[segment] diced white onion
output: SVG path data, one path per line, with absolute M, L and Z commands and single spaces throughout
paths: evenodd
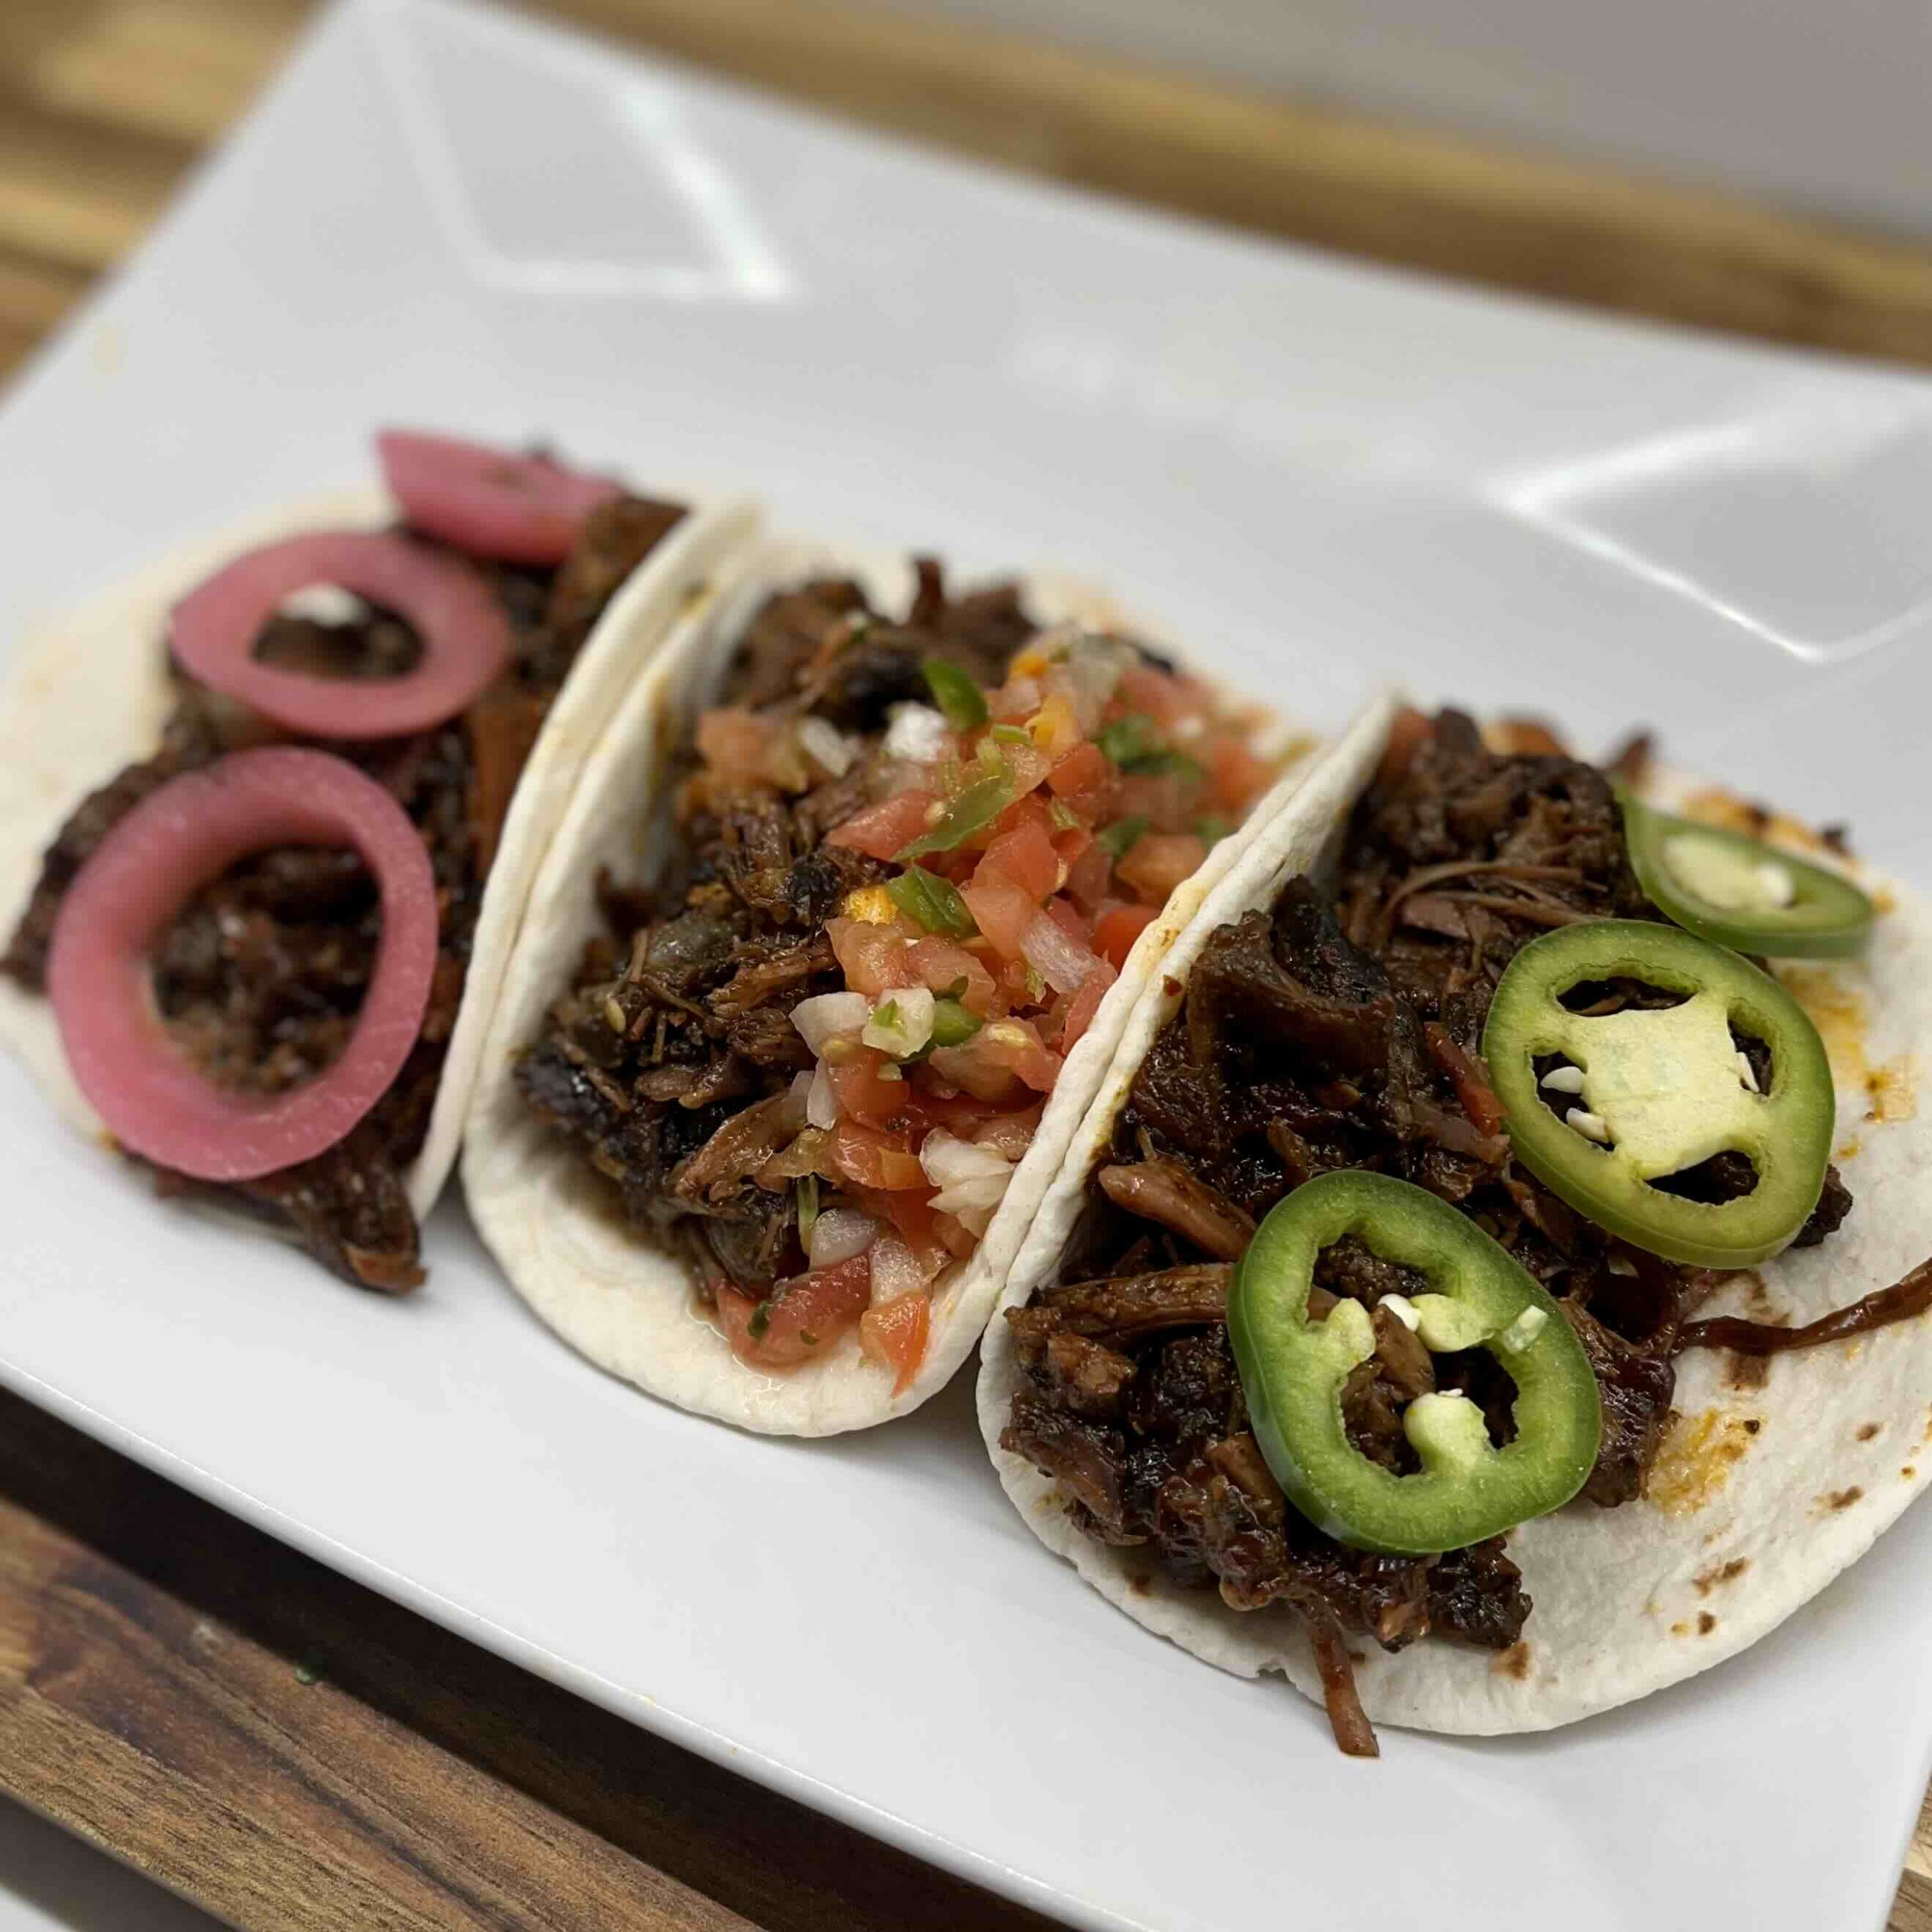
M 926 1179 L 936 1188 L 947 1189 L 955 1184 L 976 1180 L 998 1179 L 1002 1186 L 1012 1165 L 998 1149 L 961 1140 L 943 1128 L 935 1128 L 927 1135 L 921 1146 L 919 1158 Z
M 1043 911 L 1035 916 L 1021 937 L 1021 951 L 1023 957 L 1057 993 L 1070 994 L 1078 990 L 1094 968 L 1096 958 L 1091 949 L 1066 931 L 1050 915 Z
M 826 1064 L 821 1060 L 815 1066 L 808 1099 L 807 1118 L 810 1126 L 827 1130 L 836 1124 L 839 1116 L 838 1102 Z
M 287 618 L 306 620 L 322 625 L 338 626 L 352 623 L 365 615 L 368 608 L 359 597 L 342 586 L 325 583 L 308 585 L 285 596 L 276 606 L 276 614 Z
M 1126 669 L 1129 654 L 1125 648 L 1104 638 L 1090 636 L 1081 638 L 1071 646 L 1065 661 L 1072 685 L 1077 719 L 1084 734 L 1091 736 L 1098 730 L 1103 714 Z
M 951 731 L 943 715 L 937 709 L 922 703 L 904 703 L 893 706 L 882 746 L 887 756 L 920 764 L 936 764 L 947 757 L 952 748 Z
M 952 1214 L 975 1235 L 983 1235 L 1004 1195 L 1012 1171 L 1002 1174 L 963 1180 L 934 1195 L 931 1204 L 937 1211 Z
M 818 995 L 799 1001 L 791 1011 L 792 1023 L 815 1055 L 822 1054 L 825 1043 L 835 1034 L 856 1032 L 866 1025 L 870 1014 L 869 1004 L 863 995 L 849 991 Z
M 878 1239 L 871 1247 L 871 1306 L 875 1308 L 905 1294 L 923 1291 L 927 1283 L 928 1275 L 909 1246 L 898 1235 L 888 1234 Z
M 1003 688 L 996 707 L 998 716 L 1013 720 L 1028 717 L 1038 711 L 1044 699 L 1038 680 L 1026 675 L 1011 678 Z
M 861 1035 L 863 1043 L 901 1060 L 918 1053 L 931 1040 L 934 1024 L 936 998 L 929 989 L 921 986 L 894 989 L 885 995 L 870 1012 Z
M 832 778 L 842 777 L 851 769 L 858 755 L 855 746 L 826 719 L 809 714 L 799 721 L 797 734 L 802 749 Z
M 866 1251 L 878 1238 L 881 1225 L 869 1216 L 852 1208 L 834 1208 L 820 1212 L 814 1223 L 808 1247 L 808 1258 L 814 1269 L 832 1266 Z
M 1031 1146 L 1038 1124 L 1020 1115 L 996 1115 L 973 1130 L 972 1139 L 974 1145 L 998 1152 L 1009 1161 L 1016 1161 L 1023 1158 Z

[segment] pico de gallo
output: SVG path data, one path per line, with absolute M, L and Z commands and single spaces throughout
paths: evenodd
M 678 851 L 666 876 L 648 892 L 605 892 L 610 923 L 518 1069 L 525 1099 L 619 1185 L 633 1222 L 688 1257 L 705 1301 L 740 1361 L 762 1371 L 792 1370 L 851 1336 L 903 1392 L 916 1374 L 931 1339 L 934 1297 L 986 1233 L 1061 1070 L 1171 894 L 1240 821 L 1275 775 L 1250 742 L 1255 721 L 1157 654 L 1124 638 L 1032 623 L 1010 585 L 952 598 L 928 563 L 909 617 L 891 623 L 851 583 L 823 580 L 773 598 L 752 621 L 721 694 L 685 746 L 675 803 Z

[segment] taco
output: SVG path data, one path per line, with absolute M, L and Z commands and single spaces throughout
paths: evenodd
M 1543 727 L 1483 737 L 1466 716 L 1404 712 L 1376 755 L 1349 764 L 1337 812 L 1320 774 L 1220 881 L 1125 1026 L 1118 1054 L 1011 1272 L 983 1349 L 980 1419 L 1003 1483 L 1029 1527 L 1130 1617 L 1231 1672 L 1279 1672 L 1325 1706 L 1344 1750 L 1373 1753 L 1371 1721 L 1480 1734 L 1538 1729 L 1585 1717 L 1708 1667 L 1755 1641 L 1857 1556 L 1917 1493 L 1932 1378 L 1932 1203 L 1923 1189 L 1932 1133 L 1912 1110 L 1909 1069 L 1932 1020 L 1932 915 L 1787 820 L 1652 771 L 1640 746 L 1607 773 L 1574 759 Z
M 976 1342 L 1020 1234 L 1111 1054 L 1116 1029 L 1159 953 L 1241 848 L 1243 817 L 1266 814 L 1297 780 L 1256 743 L 1257 720 L 1135 640 L 1094 592 L 1040 581 L 949 593 L 937 563 L 871 562 L 774 544 L 659 657 L 626 700 L 544 864 L 486 1049 L 463 1156 L 466 1191 L 478 1226 L 518 1291 L 565 1339 L 605 1367 L 677 1404 L 764 1432 L 818 1435 L 871 1425 L 918 1404 L 946 1381 Z
M 162 1189 L 266 1224 L 352 1283 L 395 1293 L 422 1279 L 417 1228 L 451 1168 L 480 1042 L 535 868 L 580 768 L 621 692 L 684 606 L 752 531 L 745 511 L 690 512 L 553 461 L 398 431 L 378 439 L 386 488 L 288 508 L 171 555 L 51 627 L 23 657 L 0 728 L 0 891 L 15 910 L 0 971 L 0 1032 L 72 1121 L 149 1170 Z

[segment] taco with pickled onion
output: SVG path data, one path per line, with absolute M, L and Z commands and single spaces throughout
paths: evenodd
M 519 1292 L 564 1338 L 605 1367 L 675 1404 L 764 1432 L 817 1435 L 868 1426 L 916 1406 L 946 1380 L 973 1347 L 1030 1214 L 1110 1056 L 1118 1023 L 1169 940 L 1300 772 L 1260 721 L 1131 631 L 1096 593 L 1039 580 L 952 591 L 935 562 L 873 561 L 774 543 L 658 658 L 626 701 L 545 863 L 486 1049 L 463 1156 L 465 1189 L 478 1225 Z
M 982 1352 L 980 1423 L 1004 1487 L 1030 1527 L 1129 1617 L 1233 1673 L 1280 1672 L 1324 1706 L 1344 1751 L 1374 1754 L 1374 1721 L 1476 1734 L 1540 1729 L 1580 1718 L 1688 1676 L 1752 1644 L 1854 1560 L 1917 1493 L 1932 1377 L 1931 1132 L 1911 1102 L 1912 1057 L 1932 1030 L 1932 911 L 1786 818 L 1654 770 L 1641 740 L 1602 771 L 1571 756 L 1546 726 L 1479 732 L 1466 715 L 1409 712 L 1378 737 L 1344 745 L 1215 886 L 1125 1024 L 1118 1053 L 1010 1272 Z
M 418 1227 L 451 1168 L 480 1041 L 534 870 L 580 769 L 620 695 L 663 635 L 753 528 L 748 512 L 663 502 L 554 460 L 398 430 L 377 438 L 385 488 L 285 509 L 171 555 L 53 626 L 23 655 L 0 729 L 0 882 L 11 912 L 0 977 L 0 1032 L 70 1118 L 150 1172 L 162 1189 L 260 1221 L 354 1284 L 398 1293 L 422 1279 Z

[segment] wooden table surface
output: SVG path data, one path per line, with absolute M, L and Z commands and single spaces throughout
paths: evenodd
M 0 1787 L 237 1926 L 292 1932 L 471 1927 L 855 1931 L 928 1927 L 1015 1932 L 1044 1922 L 742 1781 L 534 1679 L 246 1527 L 11 1396 L 0 1395 Z M 1038 172 L 1327 246 L 1586 303 L 1837 349 L 1932 365 L 1932 251 L 1535 156 L 1500 152 L 1008 38 L 804 0 L 566 0 L 551 11 L 867 120 Z M 145 230 L 198 152 L 242 109 L 303 21 L 305 0 L 0 0 L 0 374 Z M 1932 1932 L 1932 1810 L 1922 1816 L 1890 1920 L 1895 1932 Z

